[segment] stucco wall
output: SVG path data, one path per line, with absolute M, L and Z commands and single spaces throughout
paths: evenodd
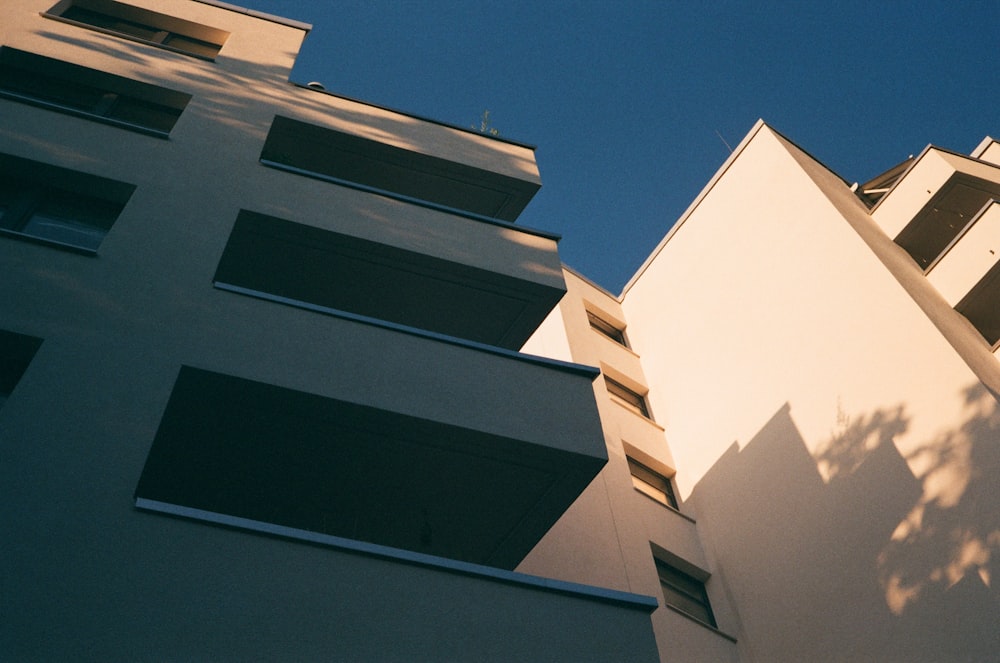
M 848 201 L 847 187 L 767 127 L 759 124 L 624 294 L 623 307 L 651 389 L 651 400 L 666 430 L 678 466 L 678 482 L 698 522 L 709 563 L 722 571 L 741 618 L 740 649 L 750 660 L 985 660 L 996 655 L 998 598 L 994 580 L 1000 537 L 997 494 L 989 486 L 1000 461 L 995 451 L 1000 417 L 996 402 L 936 326 L 853 228 L 869 221 L 863 208 Z

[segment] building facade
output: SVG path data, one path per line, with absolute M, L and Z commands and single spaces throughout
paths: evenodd
M 514 223 L 541 184 L 531 147 L 288 82 L 307 25 L 210 0 L 8 0 L 0 11 L 0 490 L 5 503 L 0 578 L 0 658 L 15 660 L 919 661 L 992 660 L 1000 649 L 996 554 L 1000 553 L 1000 495 L 990 478 L 999 465 L 1000 144 L 987 138 L 970 157 L 932 147 L 864 185 L 850 185 L 770 127 L 759 122 L 617 297 L 560 263 L 555 234 Z
M 460 660 L 657 659 L 648 596 L 520 574 L 517 565 L 607 462 L 592 386 L 597 369 L 517 352 L 566 290 L 554 235 L 512 223 L 540 185 L 532 148 L 288 83 L 293 60 L 310 26 L 214 2 L 143 0 L 137 2 L 16 0 L 0 8 L 0 310 L 2 385 L 0 488 L 5 502 L 0 573 L 0 658 L 7 660 Z
M 602 375 L 595 387 L 609 451 L 609 465 L 524 562 L 537 572 L 552 572 L 562 558 L 575 560 L 559 577 L 581 582 L 611 566 L 572 552 L 577 544 L 622 560 L 620 576 L 599 578 L 600 584 L 661 597 L 652 617 L 662 660 L 825 661 L 994 661 L 1000 651 L 1000 596 L 996 583 L 1000 550 L 1000 494 L 991 478 L 1000 468 L 1000 349 L 997 323 L 1000 312 L 1000 143 L 987 137 L 969 157 L 931 146 L 864 185 L 847 183 L 789 140 L 759 121 L 617 297 L 569 271 L 558 321 L 549 320 L 529 343 L 540 352 L 601 367 Z M 649 572 L 650 550 L 658 569 L 665 563 L 701 582 L 711 613 L 674 595 L 671 578 Z M 651 471 L 673 482 L 679 511 L 652 502 L 641 478 Z

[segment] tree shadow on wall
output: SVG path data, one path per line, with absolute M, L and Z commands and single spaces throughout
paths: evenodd
M 921 496 L 893 533 L 878 559 L 880 578 L 890 610 L 896 615 L 905 615 L 930 596 L 986 591 L 997 599 L 998 563 L 1000 556 L 1000 486 L 997 473 L 1000 469 L 1000 409 L 995 398 L 978 382 L 964 392 L 967 419 L 959 428 L 939 435 L 906 455 L 922 487 Z
M 851 420 L 838 410 L 837 428 L 813 456 L 795 424 L 791 407 L 785 404 L 742 450 L 734 443 L 695 487 L 687 503 L 696 512 L 700 531 L 713 565 L 713 577 L 732 598 L 741 620 L 740 645 L 750 657 L 763 661 L 839 660 L 888 661 L 994 660 L 1000 647 L 1000 594 L 997 590 L 996 558 L 1000 551 L 1000 494 L 994 478 L 1000 470 L 1000 413 L 992 396 L 978 385 L 966 390 L 967 416 L 961 425 L 902 456 L 892 440 L 910 428 L 910 416 L 903 406 L 875 411 Z

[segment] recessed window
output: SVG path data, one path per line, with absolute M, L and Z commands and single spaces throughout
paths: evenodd
M 42 341 L 37 338 L 0 329 L 0 408 L 4 405 L 23 375 L 34 356 Z
M 665 505 L 678 509 L 678 505 L 672 485 L 671 480 L 632 458 L 633 457 L 626 456 L 634 488 L 644 494 Z
M 605 381 L 607 389 L 613 400 L 643 417 L 650 418 L 649 409 L 645 397 L 630 389 L 619 382 L 605 375 Z
M 58 19 L 119 36 L 135 41 L 152 44 L 171 50 L 204 59 L 211 59 L 215 57 L 228 36 L 227 32 L 111 0 L 74 0 L 70 2 L 60 2 L 46 16 Z
M 170 131 L 190 99 L 190 95 L 3 46 L 0 50 L 0 96 L 70 114 L 81 116 L 122 127 L 163 136 Z
M 623 346 L 628 347 L 623 330 L 601 318 L 592 312 L 587 311 L 588 320 L 591 328 L 598 332 L 607 338 Z
M 704 623 L 713 627 L 717 626 L 708 598 L 704 581 L 684 572 L 660 558 L 654 557 L 655 562 L 665 603 L 696 620 Z
M 0 234 L 30 240 L 86 253 L 94 253 L 118 217 L 135 186 L 6 155 L 0 155 Z

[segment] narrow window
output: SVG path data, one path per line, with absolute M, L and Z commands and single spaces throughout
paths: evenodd
M 26 239 L 90 254 L 94 253 L 118 217 L 135 186 L 0 154 L 0 234 Z
M 612 379 L 605 375 L 605 381 L 608 392 L 614 400 L 636 413 L 646 418 L 650 418 L 649 411 L 645 397 L 639 394 L 620 383 Z
M 46 16 L 144 43 L 152 44 L 191 56 L 210 60 L 216 56 L 228 36 L 226 32 L 166 15 L 110 0 L 76 0 L 67 6 L 62 3 L 51 10 Z
M 632 478 L 633 486 L 640 492 L 665 505 L 678 509 L 678 503 L 670 479 L 660 474 L 632 458 L 627 456 L 628 465 Z
M 3 46 L 0 50 L 0 96 L 49 109 L 163 137 L 171 130 L 190 99 L 190 95 Z
M 664 598 L 666 604 L 695 619 L 713 627 L 717 626 L 708 598 L 704 582 L 680 570 L 658 558 L 654 557 L 655 562 Z
M 598 332 L 607 338 L 625 347 L 628 347 L 623 330 L 617 327 L 587 310 L 588 320 L 592 329 Z
M 0 330 L 0 408 L 4 405 L 23 375 L 41 343 L 41 339 L 4 330 Z

